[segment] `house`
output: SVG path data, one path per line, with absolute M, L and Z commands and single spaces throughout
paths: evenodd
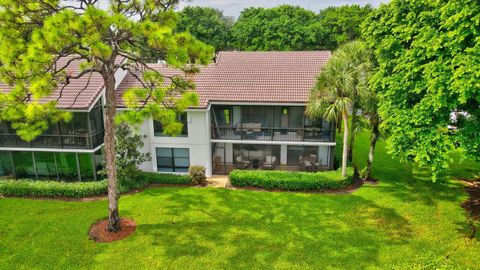
M 333 153 L 335 145 L 335 124 L 321 119 L 311 119 L 305 116 L 304 111 L 309 92 L 315 82 L 316 77 L 330 57 L 330 52 L 324 51 L 309 52 L 219 52 L 215 62 L 203 68 L 194 78 L 200 101 L 197 107 L 189 109 L 178 118 L 184 125 L 182 133 L 175 137 L 166 136 L 163 132 L 161 123 L 150 120 L 144 122 L 140 129 L 147 137 L 143 151 L 151 154 L 152 160 L 141 165 L 141 170 L 153 172 L 185 173 L 192 164 L 206 167 L 207 175 L 218 174 L 227 174 L 234 169 L 272 169 L 316 171 L 333 169 Z M 59 100 L 59 106 L 63 109 L 74 111 L 74 120 L 68 124 L 61 123 L 30 143 L 22 142 L 7 125 L 0 126 L 0 163 L 6 174 L 43 178 L 64 179 L 67 170 L 71 178 L 82 180 L 97 179 L 96 171 L 101 165 L 102 158 L 103 128 L 102 114 L 103 84 L 96 78 L 88 85 L 92 89 L 78 96 L 79 89 L 86 84 L 83 77 L 65 88 L 62 96 L 57 92 L 51 96 Z M 128 89 L 141 86 L 133 74 L 119 72 L 117 79 L 117 110 L 125 109 L 121 96 Z M 153 64 L 150 66 L 166 76 L 180 72 L 160 64 Z

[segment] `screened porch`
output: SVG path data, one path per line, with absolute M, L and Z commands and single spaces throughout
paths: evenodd
M 246 170 L 274 170 L 297 171 L 307 171 L 311 172 L 322 171 L 333 169 L 333 146 L 315 146 L 293 145 L 276 145 L 254 144 L 213 143 L 212 148 L 213 174 L 228 174 L 233 170 L 237 169 Z

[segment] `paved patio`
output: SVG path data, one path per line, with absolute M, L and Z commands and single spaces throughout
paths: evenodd
M 230 182 L 230 181 L 227 175 L 213 175 L 212 177 L 208 179 L 208 186 L 211 187 L 227 188 L 231 187 Z

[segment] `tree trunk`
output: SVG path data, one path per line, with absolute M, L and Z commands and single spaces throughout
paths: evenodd
M 357 118 L 358 107 L 356 102 L 354 102 L 352 108 L 351 130 L 350 136 L 349 149 L 349 161 L 352 161 L 353 159 L 353 150 L 355 142 L 355 130 L 357 126 L 357 122 L 358 116 Z
M 367 161 L 367 165 L 365 173 L 364 180 L 368 180 L 370 178 L 372 167 L 372 165 L 374 157 L 374 153 L 377 141 L 379 136 L 379 132 L 378 125 L 376 124 L 374 124 L 372 128 L 371 138 L 369 152 Z
M 338 118 L 336 122 L 336 126 L 338 133 L 340 133 L 342 128 L 341 119 L 342 119 L 342 115 L 338 114 L 338 115 L 337 119 Z
M 344 128 L 343 126 L 344 131 L 343 144 L 342 166 L 342 177 L 346 177 L 346 173 L 348 157 L 348 137 L 349 133 L 348 118 L 348 114 L 346 110 L 345 109 L 342 113 L 343 122 Z
M 120 222 L 118 206 L 119 193 L 118 188 L 117 175 L 115 163 L 116 158 L 115 153 L 115 125 L 114 120 L 116 113 L 115 90 L 115 77 L 113 72 L 107 72 L 103 76 L 105 87 L 105 95 L 106 99 L 105 110 L 105 126 L 104 145 L 107 175 L 108 179 L 108 193 L 109 209 L 107 230 L 111 232 L 116 232 L 120 230 Z

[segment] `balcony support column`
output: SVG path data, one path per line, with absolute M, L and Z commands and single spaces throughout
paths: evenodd
M 79 182 L 83 181 L 82 180 L 81 177 L 81 172 L 79 158 L 78 153 L 75 153 L 76 160 L 77 172 Z
M 57 162 L 56 153 L 54 152 L 52 153 L 54 157 L 55 168 L 56 172 L 57 180 L 60 181 L 58 166 Z
M 97 181 L 96 163 L 95 157 L 95 153 L 92 153 L 91 156 L 92 161 L 92 165 L 93 177 L 94 181 Z
M 13 153 L 14 152 L 10 151 L 9 150 L 10 156 L 12 167 L 12 174 L 15 179 L 17 178 L 16 174 L 16 170 L 14 161 L 13 157 Z
M 89 148 L 93 148 L 92 138 L 93 132 L 92 134 L 91 121 L 91 116 L 90 118 L 91 111 L 87 113 L 87 121 L 88 135 L 86 139 L 87 139 L 87 147 Z
M 33 168 L 35 172 L 35 176 L 38 181 L 38 173 L 36 164 L 34 151 L 31 152 L 32 154 Z

